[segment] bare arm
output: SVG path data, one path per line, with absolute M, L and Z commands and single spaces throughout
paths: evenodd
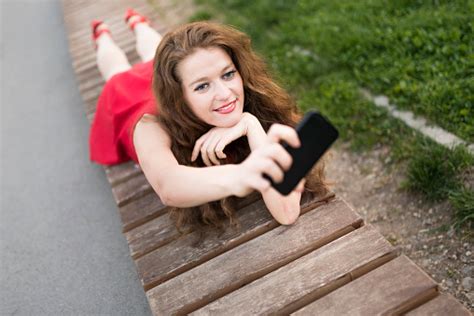
M 252 153 L 258 153 L 261 149 L 270 146 L 277 146 L 280 153 L 277 159 L 280 160 L 280 164 L 284 169 L 288 169 L 292 163 L 290 155 L 277 143 L 282 139 L 295 146 L 299 145 L 299 140 L 296 131 L 290 127 L 277 124 L 271 127 L 267 134 L 256 117 L 249 113 L 244 112 L 239 123 L 232 127 L 226 128 L 213 127 L 213 128 L 196 141 L 192 156 L 193 161 L 200 154 L 203 160 L 207 166 L 220 165 L 219 159 L 225 158 L 224 150 L 226 145 L 241 136 L 246 136 L 248 140 Z M 262 194 L 264 200 L 268 209 L 277 221 L 283 224 L 290 224 L 297 220 L 300 213 L 300 200 L 304 185 L 304 181 L 300 182 L 296 189 L 287 196 L 282 195 L 272 187 L 268 181 L 264 180 L 265 184 L 263 188 L 259 190 Z M 274 167 L 272 179 L 277 182 L 283 180 L 283 171 L 281 167 Z
M 245 161 L 239 164 L 232 164 L 220 166 L 212 166 L 199 168 L 180 165 L 171 151 L 171 139 L 161 126 L 155 122 L 148 122 L 141 120 L 137 123 L 133 136 L 134 144 L 141 167 L 147 179 L 155 191 L 166 205 L 178 207 L 191 207 L 233 195 L 242 197 L 255 190 L 262 191 L 268 189 L 268 181 L 261 176 L 264 172 L 274 179 L 278 177 L 280 170 L 278 165 L 288 163 L 282 159 L 286 152 L 279 144 L 272 144 L 268 143 L 252 153 Z
M 200 205 L 207 202 L 221 199 L 225 197 L 233 194 L 232 183 L 235 165 L 216 166 L 205 168 L 197 168 L 180 165 L 171 151 L 171 141 L 167 133 L 156 122 L 145 122 L 141 120 L 137 124 L 134 131 L 134 145 L 139 159 L 140 165 L 147 179 L 164 204 L 177 207 L 188 207 Z
M 267 207 L 275 218 L 278 221 L 282 224 L 291 224 L 296 221 L 300 214 L 300 203 L 302 192 L 304 188 L 304 180 L 288 195 L 284 196 L 277 191 L 271 186 L 266 190 L 262 192 L 262 196 Z M 252 151 L 264 145 L 268 137 L 275 137 L 271 135 L 272 130 L 269 130 L 269 135 L 267 135 L 257 118 L 253 117 L 250 122 L 247 133 L 249 144 Z M 296 132 L 288 130 L 286 132 L 290 134 L 290 137 L 295 138 Z M 278 141 L 278 138 L 274 138 L 273 141 Z

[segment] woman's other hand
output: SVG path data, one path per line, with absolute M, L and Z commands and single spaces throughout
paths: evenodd
M 292 157 L 283 147 L 279 142 L 284 141 L 293 147 L 300 147 L 300 142 L 298 136 L 295 130 L 291 127 L 279 124 L 273 124 L 268 131 L 266 143 L 252 152 L 240 165 L 241 167 L 237 176 L 239 181 L 235 195 L 240 196 L 244 196 L 248 194 L 253 190 L 257 190 L 264 194 L 270 187 L 270 182 L 262 176 L 264 174 L 268 175 L 274 182 L 278 183 L 282 181 L 284 176 L 284 172 L 290 168 L 292 163 Z M 301 181 L 297 190 L 301 190 L 305 181 Z
M 220 165 L 219 159 L 225 159 L 226 155 L 224 152 L 225 147 L 230 143 L 243 136 L 247 135 L 250 124 L 256 119 L 251 113 L 244 112 L 239 122 L 235 125 L 231 127 L 214 127 L 200 137 L 195 143 L 190 161 L 195 161 L 200 153 L 205 166 Z

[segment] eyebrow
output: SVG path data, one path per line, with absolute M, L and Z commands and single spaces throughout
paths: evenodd
M 199 78 L 195 80 L 189 84 L 189 87 L 191 87 L 198 82 L 208 80 L 208 77 L 202 77 L 200 78 Z M 223 68 L 221 72 L 225 72 L 228 68 L 232 68 L 233 66 L 233 64 L 229 64 Z

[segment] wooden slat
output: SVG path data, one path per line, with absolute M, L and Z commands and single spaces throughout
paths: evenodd
M 99 71 L 98 67 L 93 68 L 93 67 L 85 71 L 81 72 L 76 72 L 76 80 L 78 83 L 79 84 L 84 81 L 86 81 L 92 78 L 101 78 L 101 75 Z
M 147 253 L 165 245 L 181 236 L 177 232 L 174 223 L 166 214 L 155 219 L 145 223 L 136 228 L 129 231 L 125 234 L 129 247 L 132 258 L 136 259 L 141 256 L 145 255 Z
M 470 311 L 457 301 L 455 298 L 448 294 L 441 294 L 433 299 L 418 307 L 405 314 L 407 316 L 423 316 L 427 315 L 434 316 L 468 316 L 472 315 Z
M 168 211 L 168 207 L 164 205 L 155 192 L 151 190 L 151 192 L 141 197 L 131 201 L 123 206 L 119 207 L 120 214 L 123 225 L 123 232 L 125 233 L 142 225 L 149 221 L 153 220 L 164 214 Z M 259 199 L 259 194 L 254 193 L 240 200 L 238 204 L 238 208 L 242 208 L 254 202 Z M 153 240 L 147 242 L 152 243 L 163 244 L 159 235 L 152 236 Z M 140 229 L 146 230 L 145 227 L 134 231 L 134 235 L 147 234 Z M 159 223 L 154 223 L 159 226 L 163 225 Z M 134 240 L 136 237 L 132 237 Z
M 79 30 L 83 22 L 87 23 L 91 20 L 97 18 L 102 18 L 106 17 L 111 16 L 123 17 L 129 1 L 117 0 L 112 1 L 108 0 L 105 0 L 101 3 L 88 5 L 81 8 L 72 12 L 65 12 L 64 17 L 64 21 L 69 24 L 74 25 L 78 25 Z M 141 1 L 133 6 L 138 6 L 144 2 Z
M 139 175 L 132 178 L 125 182 L 121 183 L 114 187 L 112 187 L 112 192 L 117 205 L 120 207 L 128 203 L 153 191 L 152 187 L 150 185 L 143 174 L 139 174 Z
M 332 202 L 308 212 L 301 216 L 293 226 L 279 226 L 268 232 L 244 243 L 196 267 L 161 284 L 146 293 L 151 307 L 155 314 L 187 313 L 237 289 L 241 286 L 258 278 L 306 254 L 355 229 L 360 224 L 361 218 L 340 199 L 336 199 Z M 193 254 L 183 254 L 183 248 L 175 248 L 174 260 L 188 261 L 188 256 Z M 160 262 L 155 263 L 159 266 Z
M 133 161 L 123 163 L 119 164 L 105 167 L 105 172 L 108 180 L 111 186 L 114 186 L 142 173 L 140 166 Z
M 98 77 L 97 74 L 92 74 L 94 75 L 90 78 L 79 83 L 78 86 L 80 93 L 84 93 L 92 89 L 97 86 L 102 86 L 105 84 L 105 80 L 99 75 Z
M 123 206 L 119 207 L 120 216 L 122 221 L 123 227 L 123 233 L 127 232 L 142 225 L 147 222 L 156 218 L 166 213 L 168 209 L 168 207 L 164 205 L 155 192 L 151 190 L 151 192 L 139 198 L 134 200 L 127 204 Z
M 205 242 L 196 247 L 196 242 L 200 237 L 198 233 L 192 232 L 171 243 L 148 254 L 136 260 L 136 264 L 138 272 L 145 290 L 149 289 L 210 259 L 244 242 L 277 226 L 277 224 L 273 219 L 266 209 L 261 200 L 257 202 L 249 205 L 240 210 L 236 215 L 241 224 L 241 232 L 236 232 L 230 229 L 220 236 L 217 232 L 207 235 Z M 325 203 L 334 197 L 332 193 L 323 198 L 312 200 L 306 196 L 302 203 L 303 207 L 303 213 Z M 162 236 L 158 236 L 153 239 L 159 239 Z M 178 236 L 178 231 L 173 233 Z M 157 240 L 156 243 L 161 242 Z
M 128 242 L 132 258 L 136 259 L 180 237 L 180 233 L 175 228 L 174 223 L 169 220 L 167 216 L 156 218 L 126 233 L 125 235 Z M 252 194 L 238 201 L 237 209 L 243 208 L 253 203 L 262 197 L 258 194 Z M 154 261 L 150 264 L 154 265 Z
M 84 102 L 84 104 L 86 115 L 88 115 L 95 114 L 96 108 L 97 103 L 100 92 L 99 93 L 99 94 L 91 100 L 88 103 Z M 101 92 L 102 91 L 102 87 L 99 88 Z
M 191 315 L 206 315 L 211 314 L 233 315 L 287 314 L 307 303 L 348 282 L 355 276 L 362 274 L 391 259 L 395 256 L 393 247 L 371 226 L 367 225 L 360 228 L 273 272 L 202 308 Z M 341 221 L 339 217 L 334 221 Z M 155 308 L 152 301 L 152 307 Z
M 405 256 L 401 256 L 389 262 L 318 300 L 292 314 L 293 315 L 359 315 L 402 314 L 416 306 L 418 306 L 437 295 L 437 284 L 424 272 Z

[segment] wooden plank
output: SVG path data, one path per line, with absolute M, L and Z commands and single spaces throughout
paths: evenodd
M 153 191 L 152 187 L 150 185 L 143 174 L 139 174 L 138 176 L 132 178 L 125 182 L 121 183 L 114 187 L 112 187 L 112 192 L 115 200 L 118 206 L 120 207 L 128 203 Z
M 437 284 L 423 271 L 405 256 L 401 256 L 364 275 L 292 314 L 293 315 L 359 315 L 402 314 L 409 310 L 414 306 L 418 306 L 438 294 Z
M 169 217 L 170 216 L 163 215 L 143 224 L 136 228 L 129 231 L 125 234 L 129 247 L 132 258 L 136 259 L 145 254 L 165 245 L 174 240 L 180 237 L 180 235 L 176 230 L 174 223 Z
M 202 264 L 155 287 L 146 293 L 153 312 L 159 314 L 187 313 L 207 304 L 214 300 L 235 290 L 243 285 L 279 268 L 300 257 L 348 233 L 360 225 L 362 219 L 341 199 L 336 199 L 330 203 L 321 206 L 303 214 L 295 224 L 290 226 L 279 226 L 265 233 L 250 240 L 240 241 L 238 246 Z M 181 248 L 174 247 L 173 257 L 177 260 L 188 261 L 193 253 Z M 266 225 L 274 226 L 275 221 L 266 221 Z M 262 207 L 251 210 L 257 212 L 262 211 Z M 242 235 L 238 234 L 233 238 L 238 240 Z M 262 231 L 262 224 L 256 227 Z M 160 266 L 162 262 L 156 262 L 156 266 Z
M 103 88 L 103 86 L 97 86 L 93 89 L 87 92 L 81 93 L 82 98 L 84 103 L 86 113 L 90 113 L 95 112 L 96 104 L 97 100 L 101 93 Z
M 287 314 L 313 300 L 349 282 L 355 275 L 359 275 L 390 260 L 395 256 L 393 247 L 370 225 L 366 225 L 332 242 L 245 286 L 227 295 L 196 311 L 193 315 L 223 314 L 228 315 L 239 314 L 244 315 L 277 314 Z M 165 311 L 151 301 L 152 310 Z M 201 307 L 201 302 L 196 302 L 191 308 Z M 337 221 L 343 220 L 339 217 L 332 220 Z M 211 271 L 214 279 L 217 273 Z M 239 260 L 235 257 L 228 260 Z M 308 229 L 303 233 L 308 234 Z M 203 280 L 201 282 L 209 283 Z
M 103 88 L 104 87 L 100 87 L 100 91 L 97 96 L 88 102 L 84 102 L 85 111 L 87 115 L 95 114 L 98 98 Z
M 448 294 L 440 294 L 440 295 L 420 306 L 412 310 L 404 315 L 411 316 L 423 316 L 427 315 L 434 316 L 444 316 L 448 315 L 463 316 L 468 316 L 472 315 L 470 311 L 466 308 L 452 296 Z
M 98 78 L 96 77 L 102 78 L 99 70 L 98 67 L 94 67 L 96 68 L 90 68 L 85 71 L 81 72 L 77 72 L 75 73 L 76 81 L 79 83 L 86 81 L 92 78 Z
M 119 164 L 105 167 L 105 172 L 109 182 L 111 186 L 114 186 L 142 173 L 140 166 L 133 161 L 129 161 L 124 163 Z
M 100 74 L 98 76 L 96 72 L 95 74 L 88 79 L 84 80 L 83 80 L 79 83 L 78 84 L 78 88 L 80 92 L 81 93 L 86 92 L 95 87 L 99 85 L 101 86 L 105 84 L 105 80 L 102 78 Z
M 134 229 L 126 233 L 125 236 L 128 242 L 132 258 L 137 259 L 142 256 L 147 254 L 177 238 L 181 235 L 175 228 L 174 223 L 169 220 L 167 216 L 156 218 L 147 223 L 137 227 Z M 239 199 L 239 203 L 237 205 L 237 209 L 243 208 L 251 204 L 262 197 L 258 194 L 251 194 L 245 198 Z M 152 261 L 151 265 L 155 265 Z
M 97 18 L 120 17 L 121 19 L 124 15 L 126 8 L 130 5 L 129 1 L 118 0 L 110 1 L 105 0 L 96 5 L 87 6 L 71 12 L 65 12 L 63 17 L 65 22 L 79 28 L 82 23 L 87 23 L 91 20 Z M 137 2 L 134 6 L 139 6 L 144 3 L 142 1 Z
M 244 202 L 240 205 L 243 209 L 235 214 L 242 225 L 239 233 L 229 229 L 223 235 L 217 232 L 209 233 L 204 242 L 198 246 L 196 243 L 200 237 L 198 233 L 192 232 L 178 239 L 178 232 L 174 231 L 175 237 L 169 239 L 176 239 L 174 242 L 147 254 L 136 261 L 137 270 L 145 290 L 147 290 L 216 256 L 279 225 L 273 219 L 266 209 L 261 199 L 256 203 L 248 203 L 248 207 Z M 303 203 L 302 212 L 312 209 L 320 205 L 327 203 L 334 196 L 332 192 L 325 197 L 317 199 L 311 199 L 306 195 Z M 157 235 L 155 243 L 160 243 L 161 236 Z
M 127 232 L 137 227 L 164 214 L 168 211 L 168 207 L 163 204 L 156 193 L 153 191 L 139 198 L 134 200 L 127 204 L 121 207 L 119 207 L 119 211 L 123 226 L 123 233 Z

